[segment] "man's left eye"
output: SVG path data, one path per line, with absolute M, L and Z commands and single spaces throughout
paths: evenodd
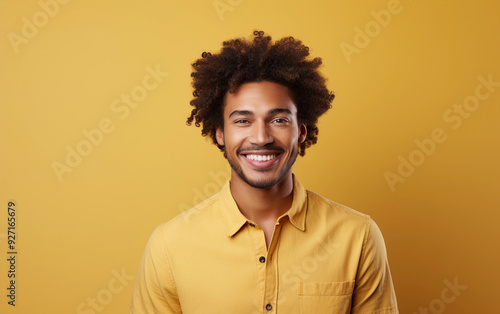
M 279 124 L 288 123 L 288 119 L 283 118 L 279 118 L 272 121 Z

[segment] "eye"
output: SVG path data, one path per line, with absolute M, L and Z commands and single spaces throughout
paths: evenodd
M 285 118 L 278 118 L 272 121 L 273 123 L 282 124 L 288 124 L 289 122 L 289 120 Z
M 239 120 L 235 120 L 234 123 L 237 124 L 242 124 L 249 123 L 249 121 L 244 119 L 237 119 Z

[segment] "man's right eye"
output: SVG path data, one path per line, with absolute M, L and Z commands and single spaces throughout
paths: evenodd
M 240 120 L 236 120 L 235 123 L 240 124 L 248 123 L 248 120 L 242 119 L 238 119 Z

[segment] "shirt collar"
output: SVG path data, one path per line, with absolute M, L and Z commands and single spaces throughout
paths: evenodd
M 248 220 L 239 210 L 235 201 L 230 192 L 230 179 L 228 179 L 220 191 L 220 199 L 219 197 L 220 210 L 225 227 L 227 236 L 231 237 L 237 233 Z M 291 224 L 301 231 L 305 231 L 305 221 L 307 209 L 307 192 L 295 175 L 292 173 L 293 183 L 293 199 L 291 207 L 287 212 L 280 217 L 288 216 Z

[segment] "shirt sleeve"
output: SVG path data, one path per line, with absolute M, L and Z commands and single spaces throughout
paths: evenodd
M 368 225 L 366 232 L 356 278 L 356 284 L 353 292 L 352 307 L 351 313 L 361 313 L 365 314 L 369 313 L 384 314 L 399 314 L 397 302 L 390 272 L 384 240 L 380 229 L 372 219 L 368 217 Z
M 160 226 L 152 234 L 145 248 L 136 278 L 130 309 L 130 314 L 176 313 L 182 313 L 176 289 L 175 282 L 173 277 Z

